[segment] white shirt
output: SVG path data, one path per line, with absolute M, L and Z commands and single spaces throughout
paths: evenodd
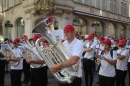
M 121 54 L 121 55 L 125 56 L 125 58 L 121 60 L 117 59 L 116 69 L 124 71 L 128 70 L 127 69 L 127 63 L 129 56 L 129 51 L 125 49 L 118 49 L 117 52 L 117 54 Z
M 97 45 L 96 46 L 96 50 L 99 52 L 96 54 L 101 55 L 101 53 L 104 49 L 104 45 L 103 44 L 99 44 Z
M 21 58 L 21 59 L 18 65 L 14 66 L 11 65 L 11 69 L 18 70 L 22 70 L 23 68 L 23 59 L 21 55 L 20 54 L 20 49 L 18 48 L 14 48 L 13 51 L 15 55 L 17 58 Z
M 78 60 L 79 65 L 77 78 L 78 77 L 82 77 L 82 66 L 81 62 L 83 50 L 83 45 L 81 41 L 75 38 L 69 45 L 67 40 L 63 42 L 64 47 L 65 45 L 66 50 L 68 53 L 70 57 L 70 58 L 74 56 L 76 56 L 80 57 L 79 62 Z
M 105 60 L 101 60 L 101 64 L 99 72 L 99 76 L 100 75 L 108 77 L 114 77 L 116 75 L 115 70 L 115 69 L 114 65 L 112 65 L 106 61 Z M 106 55 L 104 52 L 103 56 L 110 60 L 117 60 L 117 55 L 116 51 L 113 51 L 113 57 L 111 57 L 110 50 Z
M 88 41 L 86 44 L 86 48 L 92 48 L 92 50 L 88 52 L 85 53 L 84 58 L 91 59 L 93 60 L 94 54 L 96 47 L 95 43 L 93 42 L 90 44 Z

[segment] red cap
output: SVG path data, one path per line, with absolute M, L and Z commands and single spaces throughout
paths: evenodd
M 18 38 L 16 38 L 12 41 L 15 43 L 19 43 L 20 41 L 20 39 Z
M 28 39 L 31 40 L 33 40 L 33 38 Z
M 62 44 L 65 40 L 63 39 L 61 40 Z
M 94 35 L 93 31 L 92 33 L 89 34 L 93 36 L 94 36 Z
M 46 40 L 42 40 L 43 43 L 48 43 L 48 41 Z
M 111 45 L 111 43 L 110 39 L 105 39 L 103 42 L 107 44 Z
M 52 23 L 54 19 L 54 17 L 52 16 L 47 19 Z
M 35 36 L 34 34 L 33 40 L 35 40 L 35 41 L 42 36 L 38 35 L 37 33 Z
M 119 41 L 118 37 L 117 39 L 116 37 L 115 41 Z
M 126 43 L 128 41 L 125 39 L 123 39 L 124 43 Z
M 27 39 L 28 38 L 27 35 L 23 35 L 22 37 L 23 39 Z
M 89 35 L 88 35 L 87 39 L 90 40 L 88 39 L 93 39 L 93 35 L 91 34 Z
M 111 38 L 111 36 L 106 37 L 109 38 Z
M 64 31 L 74 31 L 74 26 L 70 24 L 69 24 L 65 26 Z
M 125 42 L 122 40 L 121 39 L 118 43 L 118 46 L 125 45 Z
M 100 36 L 99 39 L 100 41 L 104 41 L 106 39 L 102 36 Z
M 74 36 L 78 39 L 79 39 L 79 36 Z

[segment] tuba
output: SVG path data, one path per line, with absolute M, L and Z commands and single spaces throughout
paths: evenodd
M 32 59 L 32 60 L 36 60 L 40 59 L 35 53 L 32 49 L 33 48 L 29 46 L 31 45 L 28 40 L 24 41 L 26 40 L 21 41 L 24 43 L 20 43 L 20 45 L 26 48 L 25 52 L 20 51 L 23 52 L 19 54 L 23 55 L 21 56 L 27 60 Z M 29 64 L 35 68 L 38 68 L 42 66 L 42 64 L 35 64 L 31 63 L 33 64 Z M 19 45 L 19 47 L 20 47 L 20 46 Z
M 52 28 L 49 28 L 53 26 L 52 24 L 52 20 L 54 20 L 54 17 L 50 17 L 46 19 L 45 19 L 36 25 L 36 26 L 33 30 L 32 32 L 35 33 L 39 33 L 43 35 L 43 38 L 38 39 L 36 42 L 36 44 L 35 44 L 37 49 L 42 56 L 44 60 L 50 69 L 54 64 L 59 64 L 69 59 L 69 56 L 61 41 L 60 42 L 58 38 L 56 39 L 58 39 L 56 42 L 53 38 L 51 32 L 52 34 Z M 72 66 L 67 68 L 63 68 L 59 70 L 57 71 L 59 72 L 54 73 L 51 71 L 53 75 L 58 81 L 58 82 L 63 83 L 72 83 L 72 82 L 77 76 L 78 68 L 78 64 L 76 64 Z M 49 46 L 43 46 L 45 47 L 41 50 L 39 47 L 39 43 L 43 40 L 47 40 L 49 44 Z

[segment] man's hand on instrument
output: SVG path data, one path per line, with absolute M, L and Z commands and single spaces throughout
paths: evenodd
M 56 72 L 60 69 L 61 69 L 59 64 L 55 64 L 55 65 L 51 67 L 51 71 L 55 73 Z
M 8 57 L 7 56 L 6 61 L 10 61 L 12 59 Z

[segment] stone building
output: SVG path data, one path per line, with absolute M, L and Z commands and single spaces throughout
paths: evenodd
M 3 36 L 8 38 L 13 39 L 16 37 L 21 37 L 25 33 L 28 37 L 32 37 L 32 30 L 37 23 L 43 19 L 51 15 L 56 17 L 56 21 L 54 23 L 54 29 L 63 29 L 66 24 L 72 24 L 75 26 L 77 33 L 81 36 L 83 36 L 90 33 L 90 32 L 94 32 L 98 35 L 102 35 L 107 36 L 109 35 L 113 37 L 119 37 L 123 35 L 130 37 L 130 17 L 129 6 L 130 0 L 1 0 L 2 7 L 3 11 L 2 12 L 3 14 L 2 30 L 0 30 Z

